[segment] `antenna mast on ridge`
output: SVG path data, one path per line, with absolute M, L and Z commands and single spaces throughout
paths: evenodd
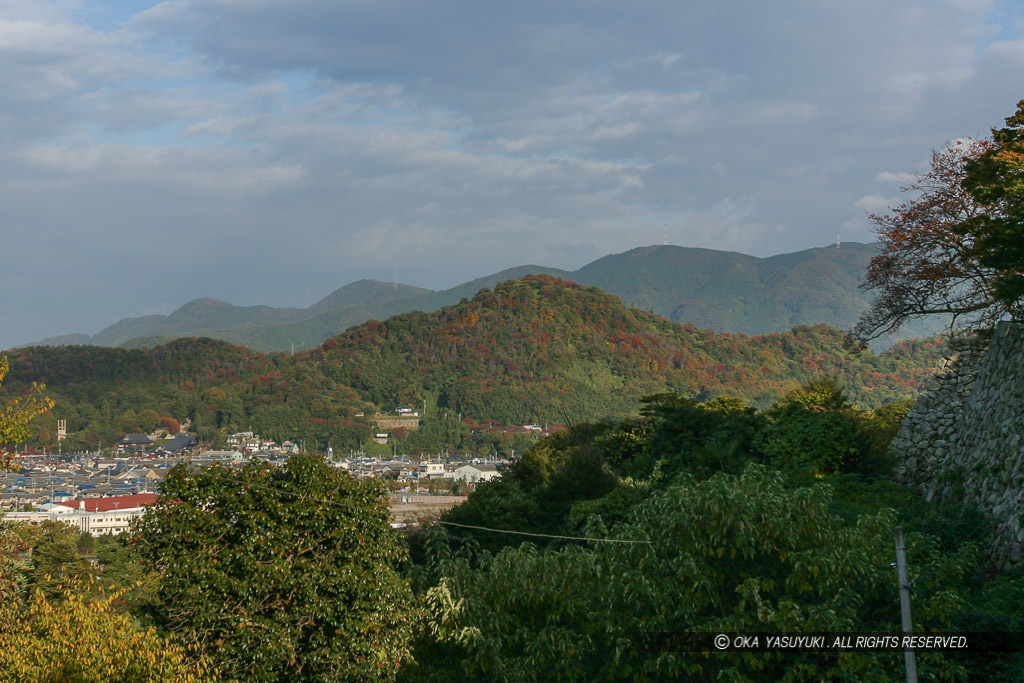
M 663 244 L 668 246 L 668 233 L 667 224 L 665 225 L 664 234 L 664 240 Z

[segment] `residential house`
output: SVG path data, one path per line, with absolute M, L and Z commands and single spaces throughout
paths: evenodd
M 443 478 L 445 475 L 445 465 L 441 462 L 421 462 L 417 469 L 419 479 L 430 479 Z
M 495 465 L 491 464 L 467 464 L 457 468 L 453 472 L 454 479 L 461 479 L 471 484 L 487 481 L 500 477 L 501 473 Z

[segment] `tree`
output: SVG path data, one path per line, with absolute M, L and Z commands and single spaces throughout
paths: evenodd
M 1005 128 L 992 131 L 993 144 L 967 165 L 964 185 L 977 201 L 993 207 L 990 211 L 966 221 L 962 231 L 973 240 L 971 255 L 994 273 L 992 289 L 995 298 L 1011 312 L 1019 316 L 1024 306 L 1024 100 L 1020 100 L 1015 114 L 1005 119 Z
M 26 440 L 30 433 L 30 424 L 37 417 L 47 412 L 53 405 L 53 401 L 43 395 L 44 386 L 33 383 L 28 391 L 20 397 L 10 400 L 0 408 L 0 470 L 10 467 L 12 460 L 11 454 L 4 448 L 5 444 L 16 444 Z M 0 386 L 9 369 L 8 357 L 4 356 L 0 358 Z
M 181 642 L 136 627 L 133 618 L 120 607 L 128 590 L 138 590 L 135 586 L 109 592 L 102 589 L 93 578 L 91 566 L 77 551 L 78 532 L 62 523 L 44 522 L 41 526 L 22 524 L 6 525 L 0 520 L 0 683 L 11 681 L 181 681 L 216 680 L 216 674 L 205 659 L 189 657 Z M 26 600 L 25 587 L 31 593 Z
M 29 547 L 22 537 L 15 532 L 10 524 L 5 522 L 0 517 L 0 625 L 6 624 L 13 617 L 15 608 L 26 583 L 26 572 L 30 566 L 26 556 Z
M 25 538 L 30 548 L 31 568 L 26 575 L 29 592 L 41 591 L 48 600 L 59 599 L 69 581 L 82 583 L 94 577 L 93 567 L 79 550 L 78 543 L 81 533 L 63 522 L 45 521 L 39 526 L 22 525 L 17 531 Z
M 115 606 L 137 616 L 146 616 L 153 602 L 159 582 L 159 576 L 156 572 L 144 570 L 139 559 L 129 546 L 129 538 L 127 534 L 116 535 L 104 535 L 95 540 L 95 558 L 98 574 L 97 582 L 104 590 L 120 592 L 119 598 L 115 602 Z
M 436 580 L 428 595 L 430 637 L 417 650 L 419 680 L 679 680 L 698 681 L 895 680 L 902 654 L 857 652 L 717 653 L 643 642 L 644 634 L 744 632 L 779 633 L 896 631 L 899 623 L 894 575 L 891 568 L 894 510 L 880 508 L 849 523 L 832 513 L 833 491 L 825 484 L 790 489 L 783 474 L 750 464 L 739 475 L 719 473 L 701 482 L 688 475 L 636 505 L 629 520 L 606 533 L 600 520 L 593 519 L 587 536 L 628 542 L 582 542 L 542 551 L 530 543 L 472 556 L 451 553 L 446 543 L 427 540 Z M 944 554 L 929 535 L 914 533 L 907 535 L 913 574 L 916 628 L 946 628 L 964 601 L 957 584 L 977 562 L 977 548 L 969 545 Z M 963 671 L 937 653 L 925 653 L 919 661 L 923 676 L 939 680 L 963 680 Z
M 64 588 L 60 600 L 51 601 L 38 591 L 27 607 L 12 618 L 0 621 L 0 683 L 27 681 L 73 681 L 82 683 L 137 682 L 185 682 L 217 680 L 217 674 L 205 660 L 191 660 L 180 642 L 157 634 L 154 629 L 140 630 L 135 627 L 130 616 L 116 611 L 113 605 L 120 593 L 111 593 L 98 599 L 88 598 L 89 591 L 75 585 Z
M 817 474 L 830 474 L 849 469 L 857 460 L 863 441 L 860 437 L 861 425 L 857 415 L 851 408 L 840 386 L 832 379 L 826 378 L 809 383 L 790 392 L 766 413 L 768 423 L 761 437 L 760 447 L 773 464 L 781 469 L 806 468 Z
M 952 324 L 991 324 L 1005 312 L 1005 304 L 995 294 L 996 270 L 977 255 L 975 231 L 964 230 L 995 213 L 993 198 L 973 194 L 965 184 L 969 167 L 996 149 L 992 141 L 966 138 L 956 141 L 933 153 L 928 171 L 915 174 L 911 183 L 901 191 L 918 193 L 914 197 L 883 214 L 872 214 L 869 219 L 875 224 L 881 252 L 872 258 L 862 288 L 879 292 L 871 309 L 861 317 L 853 332 L 863 342 L 898 329 L 906 321 L 932 314 L 952 315 Z
M 417 613 L 411 590 L 394 569 L 406 556 L 406 550 L 389 524 L 389 511 L 379 482 L 355 480 L 346 473 L 328 466 L 320 456 L 299 455 L 278 469 L 251 463 L 237 470 L 215 466 L 195 472 L 182 465 L 170 471 L 162 486 L 162 498 L 138 523 L 131 540 L 145 564 L 162 574 L 154 612 L 157 622 L 196 641 L 199 653 L 208 654 L 230 677 L 241 680 L 372 680 L 391 678 L 409 655 L 408 643 Z

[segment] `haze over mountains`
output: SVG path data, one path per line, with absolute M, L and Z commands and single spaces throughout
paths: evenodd
M 402 284 L 362 280 L 343 286 L 307 308 L 276 308 L 265 306 L 237 306 L 211 298 L 194 299 L 171 314 L 122 319 L 93 336 L 77 333 L 42 340 L 39 345 L 85 344 L 118 347 L 148 347 L 181 337 L 212 337 L 263 351 L 293 351 L 311 348 L 357 324 L 415 310 L 429 312 L 474 296 L 483 288 L 531 274 L 547 274 L 602 289 L 621 298 L 623 302 L 679 322 L 688 322 L 705 329 L 754 335 L 786 331 L 798 325 L 826 324 L 841 329 L 850 329 L 870 303 L 872 294 L 858 289 L 875 246 L 849 243 L 762 258 L 731 252 L 664 245 L 644 247 L 604 257 L 573 271 L 534 265 L 519 266 L 467 282 L 447 290 L 436 291 Z M 929 321 L 906 327 L 900 338 L 925 337 L 942 329 L 941 322 Z

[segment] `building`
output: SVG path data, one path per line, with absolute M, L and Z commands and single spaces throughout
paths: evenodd
M 166 451 L 173 454 L 179 455 L 185 450 L 199 445 L 198 437 L 185 433 L 179 433 L 161 447 Z
M 117 451 L 121 453 L 144 453 L 155 443 L 145 434 L 129 434 L 116 443 Z
M 457 480 L 462 479 L 468 483 L 473 484 L 494 479 L 502 475 L 494 464 L 468 464 L 457 468 L 453 472 L 453 478 Z
M 138 494 L 64 502 L 45 506 L 44 511 L 12 513 L 5 516 L 6 520 L 33 523 L 40 523 L 44 521 L 58 521 L 77 528 L 82 532 L 96 537 L 108 534 L 116 535 L 128 531 L 132 520 L 142 516 L 148 506 L 156 502 L 160 496 L 156 494 Z
M 445 465 L 441 462 L 421 462 L 417 468 L 418 474 L 418 479 L 427 479 L 444 478 L 445 474 Z

